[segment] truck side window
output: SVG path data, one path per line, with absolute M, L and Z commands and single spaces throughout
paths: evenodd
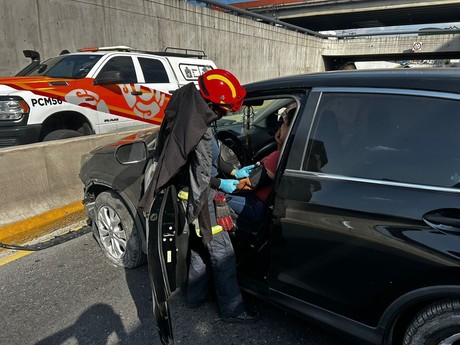
M 303 165 L 303 170 L 352 177 L 444 187 L 460 188 L 460 157 L 459 144 L 460 124 L 457 119 L 460 101 L 456 100 L 413 95 L 391 94 L 354 94 L 324 93 L 316 114 L 311 138 L 309 140 Z
M 169 78 L 162 62 L 158 60 L 154 59 L 144 58 L 140 58 L 138 59 L 142 69 L 144 75 L 145 83 L 170 83 Z
M 119 57 L 114 57 L 109 60 L 103 67 L 100 73 L 109 71 L 113 72 L 117 72 L 117 71 L 121 72 L 123 83 L 130 84 L 137 83 L 137 79 L 134 65 L 131 57 L 127 56 L 117 56 Z

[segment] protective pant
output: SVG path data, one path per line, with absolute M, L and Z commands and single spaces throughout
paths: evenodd
M 236 260 L 232 244 L 228 232 L 222 231 L 212 236 L 214 239 L 205 246 L 201 240 L 194 232 L 192 232 L 190 242 L 191 253 L 187 292 L 187 303 L 192 306 L 202 304 L 207 299 L 209 285 L 211 277 L 213 277 L 220 314 L 221 317 L 234 317 L 242 313 L 245 309 L 237 279 L 236 272 Z M 211 194 L 210 201 L 211 218 L 214 214 L 214 207 Z

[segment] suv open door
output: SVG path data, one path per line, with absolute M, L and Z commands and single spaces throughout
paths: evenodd
M 168 301 L 174 291 L 185 282 L 187 275 L 186 259 L 188 248 L 189 229 L 185 219 L 185 214 L 179 209 L 177 189 L 173 186 L 169 186 L 155 197 L 154 201 L 147 220 L 147 229 L 148 267 L 149 275 L 152 291 L 154 315 L 156 320 L 158 330 L 162 344 L 174 344 L 171 319 L 169 310 Z

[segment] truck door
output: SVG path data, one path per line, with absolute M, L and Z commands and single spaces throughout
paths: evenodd
M 97 104 L 99 123 L 99 129 L 98 133 L 104 133 L 122 129 L 139 128 L 144 127 L 150 124 L 160 124 L 163 116 L 163 113 L 169 99 L 169 95 L 152 90 L 143 85 L 139 79 L 141 74 L 139 70 L 136 66 L 137 61 L 130 56 L 116 56 L 109 59 L 99 71 L 95 77 L 95 80 L 102 76 L 118 73 L 119 78 L 121 79 L 111 84 L 94 85 L 92 91 L 98 97 Z

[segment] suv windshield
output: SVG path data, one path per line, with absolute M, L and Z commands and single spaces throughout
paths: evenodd
M 86 76 L 91 69 L 102 56 L 102 55 L 63 55 L 46 60 L 28 73 L 29 76 L 46 76 L 56 78 L 63 78 L 78 79 L 86 77 Z

